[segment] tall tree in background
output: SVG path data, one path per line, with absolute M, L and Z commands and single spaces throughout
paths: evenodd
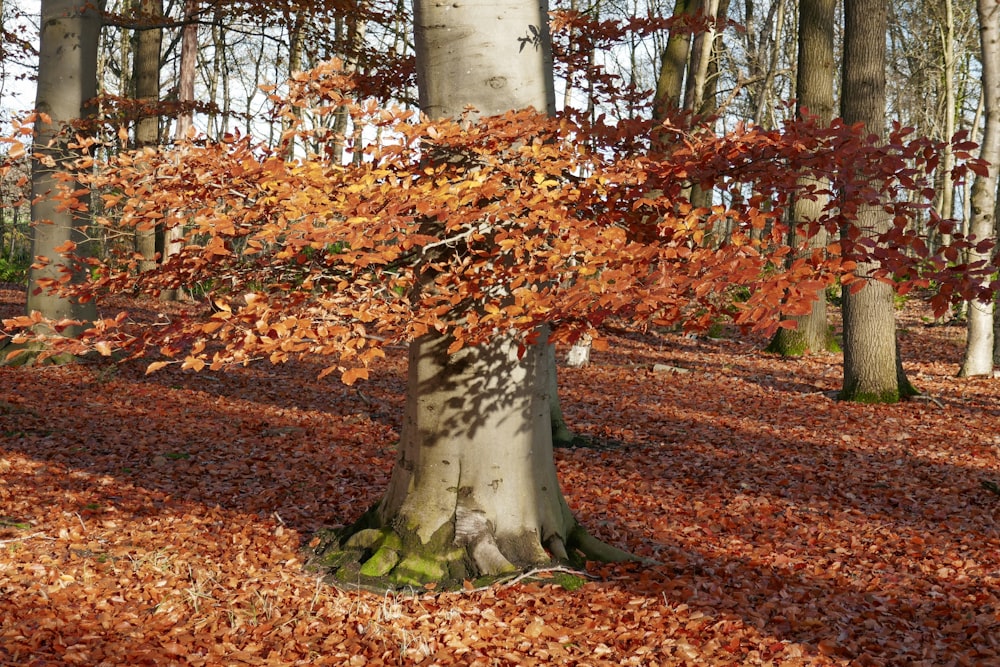
M 837 0 L 802 0 L 799 7 L 798 62 L 796 83 L 798 112 L 801 117 L 803 110 L 814 117 L 817 123 L 827 126 L 833 119 L 834 55 L 834 14 Z M 809 314 L 789 318 L 796 322 L 796 329 L 779 329 L 768 349 L 784 356 L 792 356 L 835 349 L 836 345 L 828 324 L 825 292 L 820 290 Z M 811 223 L 820 219 L 828 202 L 828 197 L 818 194 L 813 197 L 796 197 L 792 209 L 792 223 L 789 229 L 792 248 L 797 245 L 797 237 Z M 827 244 L 827 235 L 823 227 L 808 239 L 809 248 L 824 248 Z M 812 179 L 803 179 L 800 184 L 805 188 L 823 189 L 823 183 Z
M 714 97 L 711 93 L 715 86 L 711 79 L 713 55 L 718 30 L 715 20 L 720 17 L 724 17 L 728 9 L 728 0 L 702 0 L 699 8 L 704 19 L 710 20 L 706 28 L 696 32 L 692 42 L 688 62 L 688 70 L 685 87 L 684 107 L 697 115 L 710 113 L 714 106 L 712 102 Z
M 198 30 L 199 0 L 184 0 L 184 15 L 185 23 L 182 29 L 179 74 L 177 86 L 177 98 L 179 109 L 174 128 L 174 141 L 179 142 L 186 140 L 194 125 L 195 81 L 198 49 Z M 183 228 L 178 223 L 163 230 L 158 246 L 162 261 L 166 262 L 179 252 L 184 234 Z M 174 285 L 160 292 L 163 300 L 176 300 L 183 295 L 183 285 Z
M 81 156 L 80 151 L 72 146 L 76 143 L 74 123 L 91 115 L 95 110 L 90 104 L 96 95 L 97 57 L 103 2 L 82 5 L 78 0 L 43 0 L 41 6 L 39 64 L 35 107 L 39 115 L 35 125 L 32 168 L 32 257 L 42 256 L 54 260 L 43 266 L 37 265 L 30 269 L 27 312 L 37 311 L 51 320 L 68 319 L 91 323 L 96 317 L 96 309 L 92 300 L 86 303 L 42 289 L 47 281 L 60 280 L 67 270 L 78 277 L 80 272 L 59 259 L 61 251 L 73 244 L 82 247 L 87 244 L 87 229 L 90 223 L 89 201 L 85 198 L 78 206 L 69 207 L 53 195 L 62 188 L 76 189 L 66 177 L 78 168 L 75 163 Z M 85 324 L 66 329 L 62 333 L 72 336 L 81 331 Z
M 597 541 L 578 526 L 561 493 L 554 466 L 550 417 L 549 354 L 543 333 L 537 342 L 524 347 L 518 338 L 502 334 L 491 342 L 450 352 L 451 339 L 433 333 L 410 343 L 407 399 L 399 452 L 385 497 L 326 551 L 325 560 L 338 566 L 340 577 L 386 576 L 401 584 L 499 574 L 572 556 L 577 550 L 594 559 L 621 560 L 631 556 Z M 551 113 L 554 106 L 551 53 L 546 3 L 535 0 L 506 0 L 500 5 L 482 0 L 454 5 L 418 0 L 413 4 L 421 109 L 432 118 L 457 118 L 469 104 L 487 117 L 525 106 Z M 437 252 L 454 252 L 446 246 Z
M 691 33 L 687 26 L 682 24 L 683 19 L 693 17 L 697 12 L 699 4 L 696 0 L 675 0 L 673 17 L 676 22 L 667 39 L 661 58 L 661 62 L 655 92 L 653 112 L 655 120 L 664 120 L 682 107 L 684 85 L 684 74 L 687 68 L 691 39 Z
M 978 0 L 977 7 L 981 29 L 983 94 L 985 110 L 985 127 L 982 142 L 980 158 L 988 162 L 988 172 L 984 175 L 977 175 L 973 184 L 971 201 L 972 207 L 969 231 L 977 240 L 996 239 L 996 213 L 998 178 L 998 167 L 1000 163 L 1000 70 L 1000 2 L 996 0 Z M 968 319 L 968 335 L 965 355 L 960 376 L 992 375 L 994 358 L 994 304 L 992 299 L 985 301 L 974 299 L 969 302 Z M 988 261 L 993 251 L 979 251 L 972 249 L 969 262 Z
M 865 285 L 858 291 L 844 289 L 842 309 L 844 334 L 844 373 L 841 399 L 861 402 L 892 403 L 917 393 L 903 373 L 897 345 L 893 286 L 872 277 L 879 266 L 875 261 L 858 263 L 855 274 Z M 864 2 L 860 0 L 845 0 L 844 52 L 842 66 L 841 115 L 848 124 L 863 123 L 865 133 L 885 138 L 886 88 L 885 72 L 886 58 L 887 0 Z M 857 225 L 865 236 L 876 237 L 891 229 L 891 215 L 879 205 L 865 205 L 857 210 Z
M 132 80 L 137 111 L 134 135 L 136 147 L 154 145 L 159 142 L 159 126 L 160 114 L 157 103 L 160 95 L 160 78 L 162 27 L 157 24 L 163 20 L 163 0 L 137 0 L 133 5 L 139 27 L 135 30 Z M 136 249 L 142 258 L 139 267 L 140 271 L 147 271 L 155 266 L 157 254 L 156 229 L 151 223 L 148 228 L 136 230 Z

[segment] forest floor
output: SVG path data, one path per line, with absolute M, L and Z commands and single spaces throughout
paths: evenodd
M 985 487 L 1000 482 L 1000 379 L 956 379 L 964 338 L 962 327 L 924 327 L 925 312 L 912 303 L 900 315 L 904 367 L 926 398 L 892 406 L 846 405 L 833 400 L 842 376 L 839 354 L 788 361 L 763 353 L 761 339 L 620 334 L 584 369 L 561 369 L 561 393 L 567 419 L 578 433 L 618 447 L 557 451 L 557 462 L 568 503 L 591 533 L 663 565 L 592 566 L 588 583 L 574 592 L 537 580 L 451 594 L 429 590 L 384 595 L 337 590 L 304 571 L 302 549 L 317 528 L 351 521 L 379 497 L 392 465 L 404 396 L 404 354 L 391 355 L 366 382 L 351 387 L 316 378 L 321 361 L 257 366 L 219 375 L 167 369 L 145 377 L 143 361 L 0 370 L 0 666 L 137 665 L 1000 665 L 1000 495 Z M 0 315 L 21 314 L 24 293 L 0 289 Z M 656 363 L 688 371 L 653 371 Z

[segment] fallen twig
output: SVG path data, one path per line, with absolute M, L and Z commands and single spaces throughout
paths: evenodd
M 56 538 L 50 538 L 44 535 L 44 533 L 39 532 L 15 538 L 0 540 L 0 545 L 14 543 L 31 539 L 35 537 L 41 537 L 44 539 L 54 540 Z

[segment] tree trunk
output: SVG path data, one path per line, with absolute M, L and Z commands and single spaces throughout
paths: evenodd
M 159 111 L 155 109 L 160 93 L 160 56 L 162 37 L 162 27 L 144 27 L 136 31 L 133 65 L 134 99 L 142 104 L 135 126 L 135 146 L 140 147 L 159 144 Z M 136 250 L 142 258 L 139 264 L 140 273 L 154 269 L 157 263 L 156 226 L 135 229 Z M 163 18 L 163 0 L 138 0 L 133 3 L 140 23 L 150 24 Z
M 197 65 L 198 33 L 198 26 L 195 20 L 199 10 L 199 0 L 185 0 L 184 17 L 188 22 L 182 29 L 178 85 L 178 102 L 181 108 L 176 120 L 174 138 L 177 143 L 186 139 L 193 125 L 194 110 L 191 106 L 195 99 L 195 77 Z M 170 258 L 180 252 L 184 237 L 184 228 L 176 223 L 164 230 L 160 247 L 162 261 L 167 262 Z M 161 292 L 161 299 L 167 301 L 179 300 L 183 295 L 183 285 L 170 289 L 166 289 Z
M 834 56 L 834 14 L 837 0 L 802 0 L 799 7 L 798 60 L 796 84 L 798 95 L 798 113 L 801 118 L 804 109 L 825 126 L 831 123 L 833 115 Z M 825 291 L 820 289 L 808 315 L 789 317 L 797 324 L 795 329 L 779 329 L 767 349 L 786 357 L 839 349 L 827 322 L 827 305 Z M 799 231 L 820 217 L 828 201 L 827 197 L 818 196 L 814 199 L 798 196 L 793 203 L 792 216 L 789 233 L 791 246 L 795 247 L 799 239 Z M 808 240 L 809 248 L 825 248 L 828 241 L 826 230 L 822 229 Z M 805 178 L 798 181 L 801 188 L 812 186 L 824 190 L 824 183 L 815 179 Z
M 705 105 L 709 98 L 706 93 L 709 80 L 709 74 L 717 32 L 714 21 L 719 15 L 719 8 L 720 0 L 702 0 L 701 9 L 705 17 L 713 21 L 709 29 L 698 32 L 694 38 L 690 54 L 688 75 L 686 80 L 685 99 L 685 108 L 691 110 L 696 116 L 707 113 L 710 109 Z
M 662 54 L 654 101 L 654 119 L 662 121 L 681 108 L 685 74 L 690 48 L 691 34 L 684 26 L 671 31 Z M 699 4 L 696 0 L 676 0 L 674 8 L 673 18 L 679 20 L 683 17 L 690 17 L 696 14 Z
M 51 320 L 72 319 L 85 323 L 62 332 L 68 336 L 78 335 L 97 315 L 93 301 L 81 303 L 74 299 L 36 289 L 40 280 L 60 277 L 63 268 L 69 268 L 57 249 L 69 242 L 76 242 L 79 252 L 85 252 L 90 215 L 89 207 L 73 212 L 54 197 L 66 184 L 59 181 L 59 174 L 75 170 L 74 161 L 80 157 L 79 151 L 69 147 L 76 131 L 70 127 L 76 121 L 91 115 L 96 110 L 86 105 L 96 96 L 97 58 L 103 3 L 82 5 L 76 0 L 43 0 L 41 7 L 39 61 L 35 108 L 50 117 L 50 122 L 36 121 L 32 152 L 41 158 L 32 160 L 32 257 L 45 256 L 52 261 L 43 268 L 30 268 L 27 312 L 38 311 Z
M 977 175 L 972 188 L 972 216 L 970 222 L 970 232 L 978 240 L 996 237 L 996 203 L 1000 157 L 1000 73 L 997 68 L 1000 63 L 1000 4 L 995 0 L 978 0 L 977 6 L 981 28 L 982 68 L 983 93 L 986 119 L 980 157 L 989 164 L 986 176 Z M 965 356 L 959 375 L 964 376 L 992 375 L 994 348 L 994 304 L 973 299 L 969 304 L 967 342 Z M 990 261 L 991 252 L 981 253 L 970 249 L 969 262 Z
M 632 556 L 592 539 L 575 521 L 559 489 L 552 453 L 550 365 L 553 358 L 544 334 L 518 357 L 519 338 L 505 334 L 488 343 L 448 354 L 449 339 L 430 334 L 411 343 L 406 407 L 399 451 L 385 496 L 354 525 L 323 538 L 312 563 L 330 570 L 339 581 L 384 587 L 411 585 L 434 581 L 456 583 L 482 576 L 496 576 L 555 560 L 576 562 L 583 558 L 624 561 Z M 500 5 L 484 0 L 445 4 L 416 0 L 414 10 L 421 107 L 432 117 L 457 117 L 468 104 L 486 116 L 528 106 L 551 112 L 554 103 L 546 3 L 529 0 L 507 0 Z
M 894 307 L 894 291 L 892 286 L 869 277 L 879 265 L 871 262 L 859 263 L 855 273 L 865 284 L 859 292 L 844 289 L 842 310 L 844 331 L 844 377 L 840 399 L 862 402 L 892 403 L 917 393 L 905 376 L 898 353 Z M 869 133 L 885 137 L 885 83 L 887 0 L 868 2 L 845 0 L 844 52 L 842 70 L 841 115 L 847 124 L 862 122 Z M 858 211 L 856 223 L 865 235 L 875 237 L 887 231 L 891 224 L 890 214 L 878 206 L 861 206 Z
M 344 68 L 346 73 L 352 74 L 357 71 L 367 28 L 367 22 L 361 18 L 355 17 L 342 18 L 338 16 L 335 25 L 337 42 L 344 44 Z M 342 164 L 347 146 L 347 136 L 350 118 L 347 107 L 341 107 L 334 113 L 332 128 L 333 137 L 331 159 L 336 164 Z M 356 126 L 355 137 L 353 148 L 352 161 L 359 164 L 363 156 L 363 148 L 361 144 L 361 126 Z M 367 0 L 363 0 L 358 4 L 359 13 L 368 12 Z
M 767 64 L 753 116 L 754 125 L 759 126 L 773 127 L 773 110 L 770 105 L 774 91 L 772 90 L 781 50 L 784 26 L 785 0 L 775 0 L 773 12 L 777 15 L 774 20 L 773 36 L 766 38 L 770 45 L 770 51 Z M 770 21 L 767 22 L 768 34 L 771 35 L 770 28 Z M 831 32 L 833 27 L 832 21 L 828 27 Z M 768 117 L 765 123 L 765 113 Z

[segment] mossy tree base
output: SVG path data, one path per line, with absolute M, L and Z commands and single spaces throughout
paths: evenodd
M 307 569 L 325 575 L 324 580 L 332 585 L 380 592 L 417 589 L 433 583 L 435 590 L 457 590 L 465 588 L 469 583 L 478 588 L 506 580 L 534 569 L 561 566 L 579 569 L 588 561 L 617 562 L 641 560 L 633 555 L 596 539 L 576 524 L 566 540 L 553 540 L 550 545 L 555 553 L 549 553 L 547 560 L 521 564 L 493 562 L 488 554 L 484 571 L 482 546 L 457 543 L 454 531 L 444 528 L 436 533 L 428 543 L 422 542 L 416 534 L 398 530 L 390 526 L 379 526 L 377 506 L 371 509 L 352 525 L 343 528 L 319 531 L 307 553 Z M 583 579 L 566 574 L 565 588 L 579 587 Z
M 451 354 L 449 339 L 429 335 L 411 343 L 407 401 L 397 458 L 384 497 L 351 526 L 320 535 L 309 564 L 328 573 L 332 582 L 382 589 L 414 587 L 432 583 L 445 587 L 488 581 L 555 564 L 578 566 L 587 560 L 616 561 L 637 560 L 634 556 L 596 540 L 578 525 L 561 492 L 553 459 L 550 396 L 551 351 L 543 338 L 520 352 L 518 338 L 507 336 Z
M 81 357 L 67 352 L 54 352 L 42 343 L 32 342 L 30 343 L 12 343 L 0 347 L 0 366 L 9 367 L 27 367 L 45 365 L 61 365 L 81 362 Z
M 826 334 L 818 338 L 809 336 L 808 332 L 789 329 L 779 329 L 765 349 L 766 352 L 777 354 L 783 357 L 792 358 L 825 352 L 830 353 L 840 353 L 841 349 L 830 327 L 826 327 Z

